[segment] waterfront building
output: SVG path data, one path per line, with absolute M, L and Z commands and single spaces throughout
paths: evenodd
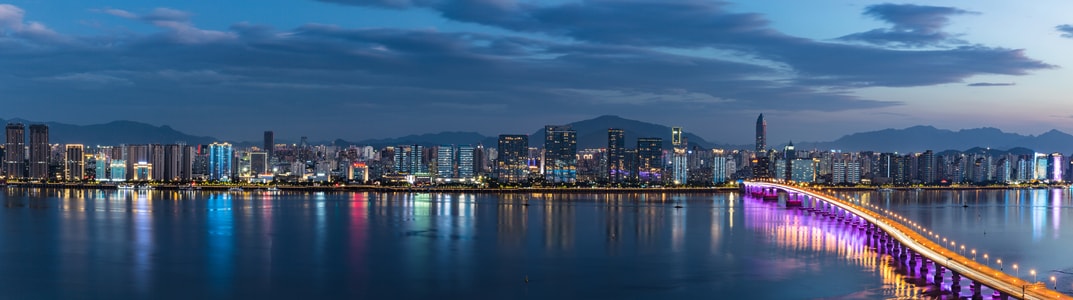
M 29 144 L 30 152 L 29 178 L 41 180 L 45 180 L 49 178 L 49 165 L 50 161 L 49 129 L 47 125 L 41 124 L 34 124 L 29 126 L 30 136 Z
M 542 161 L 544 165 L 544 175 L 546 183 L 575 183 L 577 179 L 577 158 L 576 131 L 572 129 L 568 125 L 560 126 L 549 125 L 545 126 L 544 157 Z
M 722 155 L 717 155 L 712 158 L 712 173 L 713 177 L 712 184 L 723 184 L 729 181 L 726 168 L 727 164 L 727 157 Z
M 760 114 L 756 122 L 755 141 L 755 150 L 758 155 L 765 153 L 766 149 L 766 128 L 767 126 L 766 121 L 763 116 L 763 114 Z
M 119 182 L 126 181 L 127 177 L 126 175 L 127 165 L 125 160 L 121 159 L 112 159 L 110 165 L 110 181 Z
M 626 160 L 625 155 L 625 140 L 624 131 L 621 129 L 610 128 L 608 132 L 607 161 L 607 177 L 609 182 L 616 183 L 624 181 L 629 175 L 627 170 L 624 165 Z
M 368 168 L 365 162 L 353 162 L 348 166 L 347 177 L 348 181 L 363 183 L 369 181 L 369 175 Z
M 457 178 L 455 172 L 455 161 L 456 155 L 454 145 L 441 145 L 437 148 L 436 155 L 436 174 L 437 181 L 451 181 L 451 179 Z
M 661 138 L 638 138 L 636 150 L 637 152 L 637 171 L 635 177 L 638 182 L 649 183 L 658 183 L 662 181 L 662 173 L 663 167 L 662 152 L 663 142 Z
M 138 181 L 153 181 L 152 173 L 153 175 L 152 168 L 152 164 L 147 162 L 139 162 L 134 165 L 134 174 L 131 180 Z
M 1047 165 L 1047 178 L 1050 182 L 1054 182 L 1056 183 L 1064 181 L 1063 173 L 1065 166 L 1063 163 L 1064 159 L 1062 153 L 1055 152 L 1048 156 Z
M 671 162 L 672 172 L 672 183 L 677 184 L 684 184 L 688 183 L 689 174 L 689 165 L 687 149 L 687 144 L 683 138 L 683 131 L 681 127 L 672 127 L 672 145 L 673 149 Z
M 795 159 L 791 166 L 792 166 L 791 175 L 791 180 L 798 182 L 812 183 L 816 181 L 816 172 L 815 167 L 818 161 L 813 159 Z
M 778 173 L 783 179 L 788 180 L 792 180 L 792 165 L 794 161 L 797 158 L 795 148 L 791 140 L 784 149 L 784 165 L 783 172 Z
M 498 139 L 498 143 L 496 159 L 496 173 L 498 181 L 504 183 L 520 183 L 526 181 L 528 174 L 527 156 L 528 148 L 528 136 L 524 135 L 500 135 Z
M 68 144 L 65 148 L 64 173 L 63 180 L 70 181 L 81 181 L 84 179 L 85 163 L 85 155 L 84 146 L 80 144 Z
M 153 166 L 150 177 L 154 180 L 166 180 L 165 172 L 166 166 L 165 146 L 160 144 L 150 144 L 148 147 L 148 163 Z
M 457 177 L 464 181 L 472 181 L 475 177 L 475 148 L 470 145 L 463 145 L 458 147 L 457 156 Z
M 424 157 L 425 147 L 420 145 L 402 145 L 395 147 L 394 156 L 394 171 L 398 174 L 405 174 L 414 175 L 423 174 L 427 175 L 428 171 L 427 165 L 424 164 Z
M 264 151 L 269 158 L 274 157 L 274 150 L 275 146 L 274 139 L 274 131 L 264 131 L 263 142 L 263 147 L 262 151 Z
M 232 144 L 226 143 L 214 143 L 209 145 L 208 164 L 208 180 L 226 182 L 231 181 L 232 177 L 232 165 L 233 153 Z
M 8 123 L 5 129 L 6 137 L 4 156 L 4 174 L 9 178 L 21 178 L 25 177 L 26 148 L 25 141 L 25 126 L 21 123 Z
M 263 175 L 270 174 L 269 163 L 268 156 L 270 155 L 266 152 L 250 152 L 249 155 L 250 166 L 250 170 L 253 175 Z

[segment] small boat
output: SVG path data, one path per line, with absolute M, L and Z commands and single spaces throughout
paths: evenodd
M 274 186 L 271 187 L 266 190 L 270 192 L 276 192 L 281 190 L 278 187 Z
M 150 190 L 154 188 L 150 185 L 146 184 L 141 184 L 136 186 L 136 189 L 141 190 Z
M 131 190 L 135 189 L 135 186 L 132 184 L 121 183 L 116 186 L 117 189 L 126 190 Z
M 243 192 L 244 190 L 240 187 L 232 187 L 227 190 L 230 192 Z

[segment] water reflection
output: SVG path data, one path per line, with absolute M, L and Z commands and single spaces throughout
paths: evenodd
M 32 299 L 39 298 L 391 298 L 395 299 L 460 298 L 710 298 L 714 295 L 724 298 L 916 298 L 928 295 L 894 258 L 877 250 L 868 237 L 850 225 L 732 193 L 698 194 L 625 193 L 621 194 L 310 193 L 234 193 L 203 191 L 118 191 L 9 188 L 2 195 L 5 208 L 0 211 L 0 243 L 20 246 L 5 248 L 5 254 L 17 258 L 0 265 L 0 278 L 20 291 L 0 291 L 0 298 Z M 988 190 L 980 191 L 896 191 L 892 193 L 846 192 L 866 203 L 877 204 L 1004 261 L 1058 275 L 1059 286 L 1073 286 L 1073 279 L 1057 272 L 1072 272 L 1073 258 L 1063 255 L 1073 241 L 1060 219 L 1071 213 L 1070 193 L 1064 190 Z

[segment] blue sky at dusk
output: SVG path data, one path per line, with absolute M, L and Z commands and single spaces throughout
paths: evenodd
M 927 124 L 950 129 L 990 127 L 1026 134 L 1039 134 L 1053 128 L 1073 133 L 1073 107 L 1070 103 L 1073 54 L 1073 1 L 930 1 L 923 3 L 852 1 L 672 1 L 370 0 L 102 1 L 32 0 L 0 3 L 0 117 L 84 124 L 131 120 L 170 126 L 189 133 L 238 140 L 257 140 L 262 130 L 274 130 L 282 139 L 302 135 L 317 139 L 341 138 L 355 140 L 444 131 L 476 131 L 487 135 L 530 132 L 546 124 L 560 124 L 608 114 L 667 125 L 679 125 L 707 139 L 726 143 L 751 144 L 752 124 L 759 112 L 768 117 L 770 141 L 824 141 L 853 132 Z

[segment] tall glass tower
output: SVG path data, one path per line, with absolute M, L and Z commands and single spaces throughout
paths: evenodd
M 226 182 L 231 180 L 232 145 L 228 143 L 212 143 L 210 147 L 209 159 L 208 163 L 209 167 L 209 180 L 222 181 Z
M 756 125 L 756 151 L 758 154 L 764 152 L 766 148 L 766 122 L 762 114 L 760 114 L 757 120 Z

